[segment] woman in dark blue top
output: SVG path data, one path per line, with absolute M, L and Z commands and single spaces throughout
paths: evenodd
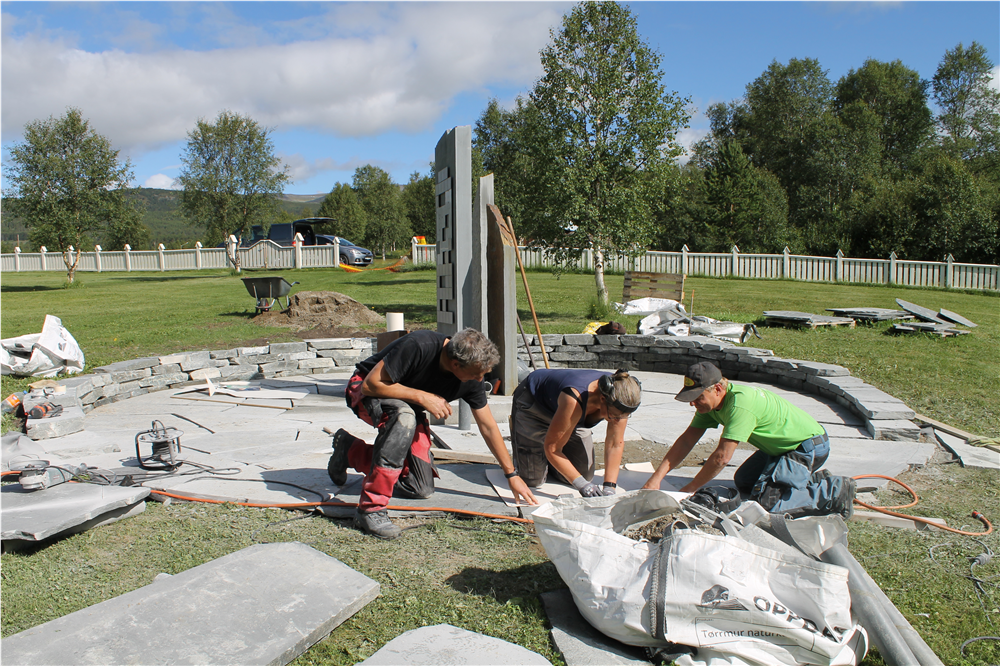
M 519 475 L 530 488 L 537 488 L 545 482 L 550 468 L 556 480 L 574 486 L 585 497 L 614 494 L 623 450 L 625 431 L 629 414 L 639 407 L 642 387 L 625 369 L 612 373 L 586 369 L 534 370 L 514 391 L 510 427 L 514 462 Z M 591 483 L 595 471 L 594 448 L 590 429 L 602 420 L 608 421 L 605 443 L 605 479 L 603 490 Z

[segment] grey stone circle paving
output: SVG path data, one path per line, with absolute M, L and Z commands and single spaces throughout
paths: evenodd
M 85 464 L 120 471 L 140 471 L 135 463 L 135 437 L 155 420 L 181 431 L 181 456 L 190 461 L 236 473 L 226 476 L 203 475 L 166 477 L 146 484 L 155 499 L 165 499 L 157 491 L 188 497 L 264 503 L 328 503 L 321 510 L 330 516 L 350 516 L 363 478 L 352 470 L 343 488 L 332 485 L 325 468 L 331 452 L 331 433 L 342 427 L 370 442 L 377 432 L 350 413 L 342 396 L 355 362 L 373 353 L 373 339 L 331 339 L 136 359 L 99 368 L 90 374 L 66 379 L 67 393 L 44 398 L 64 405 L 63 415 L 29 425 L 29 432 L 54 464 Z M 774 357 L 770 350 L 745 347 L 706 337 L 559 335 L 542 336 L 554 367 L 630 368 L 643 384 L 643 405 L 629 420 L 626 442 L 644 439 L 663 445 L 663 453 L 690 421 L 692 408 L 673 399 L 683 382 L 680 375 L 691 362 L 714 360 L 728 378 L 746 384 L 760 384 L 796 404 L 822 423 L 831 436 L 831 455 L 826 467 L 838 475 L 882 474 L 893 477 L 910 466 L 924 464 L 935 451 L 935 444 L 920 441 L 920 428 L 911 421 L 915 413 L 897 399 L 853 377 L 841 366 Z M 486 465 L 439 462 L 440 477 L 435 494 L 428 500 L 393 500 L 392 515 L 406 515 L 427 506 L 517 517 L 519 509 L 503 503 L 485 477 Z M 218 384 L 251 379 L 269 397 L 258 401 L 177 390 L 205 384 L 208 379 Z M 481 454 L 489 452 L 477 430 L 461 431 L 452 423 L 433 426 L 436 435 L 455 451 Z M 489 404 L 506 437 L 510 397 L 491 396 Z M 318 627 L 315 634 L 288 647 L 278 664 L 307 648 L 327 626 Z M 696 467 L 675 469 L 666 479 L 679 487 L 699 471 Z M 519 346 L 519 356 L 526 361 L 529 350 L 540 360 L 536 336 L 528 336 L 529 347 Z M 609 657 L 598 639 L 593 656 L 572 659 L 576 664 Z M 741 453 L 718 477 L 728 481 L 745 455 Z M 82 496 L 79 502 L 90 511 L 80 522 L 93 519 L 93 510 Z M 595 439 L 604 438 L 603 424 L 595 428 Z M 46 639 L 29 644 L 31 650 L 48 643 Z M 5 652 L 17 644 L 4 639 Z M 69 616 L 56 621 L 72 626 Z M 104 603 L 122 603 L 128 595 Z M 337 613 L 337 624 L 350 613 Z

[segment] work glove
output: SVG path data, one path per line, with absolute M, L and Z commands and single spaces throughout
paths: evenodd
M 611 496 L 616 494 L 617 487 L 616 484 L 609 484 L 608 482 L 604 482 L 602 489 L 602 494 L 605 496 Z
M 599 497 L 603 495 L 601 489 L 592 483 L 585 480 L 582 476 L 579 476 L 573 480 L 572 484 L 580 493 L 584 497 Z

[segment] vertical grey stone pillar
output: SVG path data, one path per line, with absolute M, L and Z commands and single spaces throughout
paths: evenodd
M 491 204 L 488 208 L 487 288 L 486 295 L 490 339 L 498 346 L 501 360 L 495 372 L 500 378 L 503 395 L 511 395 L 516 387 L 518 374 L 517 363 L 516 261 L 515 253 L 517 249 L 500 210 Z
M 437 330 L 449 336 L 469 325 L 470 306 L 474 298 L 470 269 L 472 264 L 473 244 L 471 182 L 471 126 L 460 126 L 446 132 L 438 142 L 435 152 L 436 185 L 437 277 Z
M 467 326 L 483 330 L 486 326 L 483 298 L 485 259 L 485 215 L 480 219 L 473 216 L 471 162 L 471 126 L 458 126 L 444 133 L 435 150 L 436 187 L 437 275 L 437 315 L 438 331 L 450 336 Z M 471 410 L 463 400 L 459 402 L 459 429 L 466 430 L 471 428 Z M 492 198 L 492 187 L 488 195 Z

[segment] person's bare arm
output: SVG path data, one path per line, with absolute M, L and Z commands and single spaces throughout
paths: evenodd
M 365 378 L 362 384 L 362 392 L 365 396 L 400 400 L 418 405 L 424 409 L 435 418 L 444 419 L 451 415 L 452 411 L 451 407 L 445 399 L 435 394 L 411 388 L 391 380 L 382 359 Z
M 558 398 L 557 409 L 547 430 L 543 444 L 545 454 L 547 459 L 554 469 L 568 481 L 571 482 L 581 475 L 562 450 L 573 433 L 583 413 L 580 405 L 576 398 L 566 393 L 561 393 Z
M 659 489 L 661 483 L 669 471 L 674 468 L 687 456 L 706 430 L 689 426 L 674 442 L 655 471 L 643 486 L 644 489 Z
M 472 409 L 472 413 L 477 425 L 489 448 L 500 465 L 505 475 L 515 471 L 514 465 L 509 455 L 500 432 L 491 411 L 488 406 L 477 409 Z M 519 476 L 514 476 L 508 479 L 508 484 L 516 502 L 520 502 L 522 497 L 526 504 L 537 505 L 538 503 L 531 491 Z
M 719 445 L 702 466 L 700 471 L 696 474 L 695 478 L 681 489 L 682 492 L 694 492 L 700 488 L 716 476 L 728 463 L 731 459 L 738 445 L 738 441 L 726 439 L 720 439 Z
M 604 481 L 616 483 L 620 468 L 624 445 L 624 437 L 628 419 L 608 420 L 605 440 L 604 459 L 605 468 L 604 475 Z

